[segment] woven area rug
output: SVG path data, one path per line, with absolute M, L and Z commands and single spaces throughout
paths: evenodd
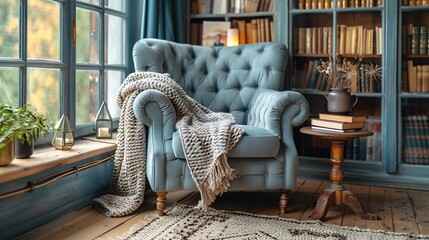
M 319 221 L 299 221 L 270 216 L 257 215 L 241 212 L 222 211 L 209 208 L 208 212 L 204 212 L 191 206 L 175 204 L 166 209 L 166 215 L 161 217 L 153 216 L 147 218 L 135 225 L 126 233 L 117 239 L 229 239 L 233 240 L 244 239 L 332 239 L 345 240 L 354 239 L 358 240 L 377 239 L 386 239 L 390 240 L 403 239 L 429 239 L 429 236 L 416 235 L 359 229 L 360 228 L 350 228 L 326 224 Z

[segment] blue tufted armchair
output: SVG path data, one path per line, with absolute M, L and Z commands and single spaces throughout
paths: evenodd
M 300 93 L 292 91 L 281 91 L 285 81 L 288 53 L 285 45 L 277 43 L 263 43 L 226 47 L 195 46 L 155 39 L 143 39 L 134 44 L 133 57 L 136 71 L 149 71 L 169 74 L 185 91 L 190 96 L 211 110 L 231 113 L 245 133 L 238 143 L 228 152 L 228 162 L 235 171 L 236 178 L 232 180 L 229 190 L 280 190 L 280 213 L 285 213 L 288 193 L 295 186 L 297 177 L 298 158 L 293 136 L 293 127 L 299 125 L 305 121 L 309 113 L 309 106 L 307 101 Z M 146 172 L 149 185 L 157 194 L 157 210 L 159 215 L 163 214 L 165 207 L 165 197 L 168 191 L 186 190 L 198 191 L 186 162 L 179 133 L 175 131 L 176 117 L 175 109 L 167 97 L 157 90 L 147 90 L 140 93 L 134 101 L 134 112 L 138 120 L 148 127 Z

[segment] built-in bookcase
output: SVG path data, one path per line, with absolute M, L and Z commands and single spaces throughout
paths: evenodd
M 345 148 L 345 157 L 344 170 L 348 179 L 371 184 L 392 185 L 427 188 L 429 165 L 429 58 L 428 52 L 429 1 L 375 1 L 335 1 L 301 1 L 297 0 L 288 2 L 288 13 L 289 25 L 288 42 L 291 47 L 291 75 L 290 88 L 305 94 L 311 105 L 311 118 L 322 112 L 326 112 L 326 101 L 324 95 L 329 90 L 323 83 L 323 77 L 314 69 L 320 62 L 338 54 L 344 57 L 351 58 L 360 53 L 363 58 L 360 70 L 372 64 L 382 67 L 382 79 L 364 79 L 358 74 L 358 82 L 351 88 L 352 95 L 359 97 L 357 105 L 353 108 L 352 114 L 368 116 L 367 127 L 374 132 L 373 136 L 349 142 Z M 297 130 L 295 137 L 300 157 L 300 176 L 322 177 L 329 160 L 329 145 L 319 139 L 301 135 Z M 307 2 L 314 3 L 306 6 Z
M 282 4 L 275 0 L 242 0 L 238 1 L 234 0 L 189 0 L 189 43 L 200 46 L 203 42 L 204 31 L 203 26 L 205 21 L 216 22 L 228 22 L 231 28 L 238 30 L 239 44 L 255 43 L 260 42 L 285 42 L 285 35 L 277 35 L 278 32 L 284 32 L 279 30 L 285 24 L 284 20 L 281 24 L 276 10 L 282 9 Z M 283 14 L 283 17 L 288 16 Z
M 383 66 L 383 38 L 384 34 L 383 25 L 383 15 L 385 10 L 381 1 L 306 1 L 296 0 L 290 2 L 290 28 L 292 32 L 290 39 L 292 43 L 292 55 L 291 88 L 305 94 L 311 105 L 311 118 L 316 118 L 319 113 L 327 112 L 325 95 L 329 89 L 325 76 L 316 69 L 322 61 L 327 61 L 331 56 L 334 60 L 336 55 L 352 60 L 356 58 L 363 58 L 362 62 L 356 69 L 356 76 L 352 82 L 351 91 L 357 101 L 351 114 L 363 115 L 367 116 L 366 128 L 375 132 L 373 136 L 350 141 L 346 144 L 344 153 L 346 160 L 363 164 L 375 171 L 380 171 L 383 157 L 381 149 L 382 143 L 382 130 L 383 78 L 377 79 L 369 77 L 365 74 L 370 67 Z M 330 152 L 329 144 L 313 136 L 304 136 L 296 133 L 297 145 L 302 160 L 309 163 L 321 160 L 316 158 L 328 159 Z
M 404 172 L 421 172 L 421 174 L 427 174 L 429 167 L 429 62 L 429 46 L 428 42 L 429 12 L 429 1 L 422 0 L 420 1 L 403 1 L 399 3 L 400 21 L 400 25 L 398 29 L 401 33 L 401 44 L 398 49 L 401 54 L 399 71 L 398 76 L 399 102 L 398 118 L 400 129 L 398 133 L 400 141 L 400 150 L 397 154 L 401 156 L 401 165 Z

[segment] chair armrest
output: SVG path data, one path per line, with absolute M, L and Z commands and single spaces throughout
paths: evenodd
M 138 94 L 134 101 L 133 106 L 133 110 L 137 120 L 152 129 L 150 131 L 155 134 L 162 134 L 162 140 L 171 139 L 172 135 L 175 130 L 176 118 L 176 112 L 172 104 L 168 98 L 162 92 L 153 89 L 149 89 L 142 92 Z
M 301 93 L 293 91 L 282 91 L 282 92 L 270 90 L 266 90 L 259 93 L 252 102 L 249 112 L 248 124 L 254 126 L 268 129 L 274 133 L 280 135 L 282 128 L 299 126 L 309 117 L 309 105 L 307 100 Z
M 293 136 L 293 127 L 300 125 L 308 118 L 309 112 L 309 104 L 305 97 L 300 93 L 293 91 L 286 91 L 280 92 L 268 90 L 262 92 L 254 99 L 249 112 L 248 124 L 254 126 L 266 128 L 279 136 L 282 142 L 282 155 L 284 156 L 279 158 L 279 160 L 285 160 L 285 174 L 284 185 L 286 189 L 292 189 L 296 184 L 298 165 L 298 156 Z

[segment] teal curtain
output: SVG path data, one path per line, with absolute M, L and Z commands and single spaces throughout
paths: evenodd
M 187 42 L 187 17 L 188 1 L 180 0 L 142 0 L 141 5 L 141 21 L 140 38 L 155 38 L 168 40 L 183 43 Z
M 188 34 L 187 30 L 188 6 L 188 0 L 133 0 L 129 2 L 129 40 L 130 54 L 128 54 L 129 72 L 130 73 L 135 71 L 133 63 L 132 50 L 135 43 L 142 38 L 155 38 L 168 40 L 177 42 L 186 43 Z

